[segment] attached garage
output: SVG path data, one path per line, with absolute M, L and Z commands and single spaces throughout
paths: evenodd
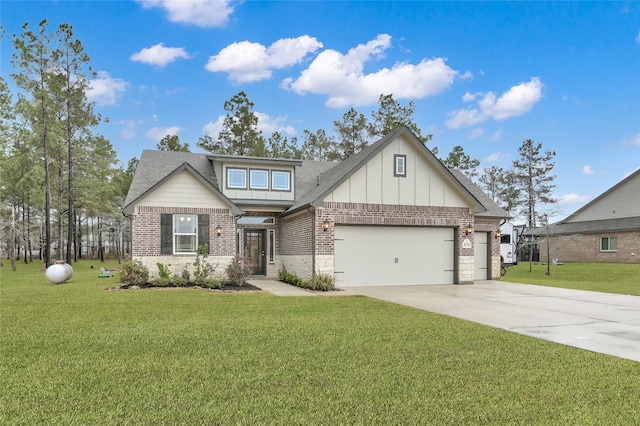
M 357 226 L 335 225 L 334 268 L 337 286 L 454 284 L 454 228 L 395 226 Z

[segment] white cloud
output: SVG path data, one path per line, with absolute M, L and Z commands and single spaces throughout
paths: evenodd
M 501 152 L 497 152 L 492 154 L 487 157 L 486 157 L 484 161 L 488 163 L 497 163 L 509 157 L 509 154 L 506 154 Z
M 623 140 L 623 145 L 631 145 L 640 146 L 640 133 L 636 133 L 636 134 L 627 138 Z
M 581 195 L 573 193 L 562 195 L 554 197 L 560 205 L 561 204 L 580 203 L 584 203 L 590 200 L 591 196 L 587 195 Z
M 233 6 L 236 2 L 228 0 L 137 0 L 146 9 L 157 7 L 164 9 L 167 13 L 169 20 L 173 22 L 182 23 L 204 28 L 223 27 L 227 22 L 230 16 L 235 10 Z
M 346 54 L 330 49 L 321 52 L 308 67 L 297 79 L 289 78 L 283 81 L 282 87 L 300 94 L 311 93 L 328 95 L 326 105 L 330 107 L 343 107 L 349 105 L 363 105 L 374 104 L 382 93 L 393 94 L 395 99 L 418 99 L 437 94 L 451 86 L 456 77 L 461 78 L 460 73 L 447 66 L 444 58 L 423 59 L 419 64 L 413 64 L 402 62 L 396 63 L 390 68 L 384 68 L 368 74 L 363 71 L 365 63 L 382 56 L 391 45 L 391 36 L 381 33 L 373 40 L 350 49 Z M 468 79 L 470 74 L 466 73 L 463 77 Z
M 125 91 L 128 84 L 125 80 L 110 77 L 109 72 L 102 71 L 97 73 L 97 77 L 93 80 L 89 80 L 89 86 L 86 93 L 88 102 L 94 102 L 98 105 L 114 105 Z
M 472 139 L 476 139 L 483 135 L 484 134 L 484 130 L 481 128 L 473 128 L 469 133 L 469 138 Z
M 146 134 L 147 137 L 158 142 L 166 136 L 169 135 L 177 135 L 182 128 L 175 126 L 170 127 L 154 127 L 148 130 Z
M 189 55 L 184 48 L 167 47 L 166 48 L 162 42 L 148 48 L 144 48 L 140 51 L 131 55 L 130 59 L 133 61 L 140 62 L 160 67 L 163 67 L 179 58 L 189 59 Z
M 479 93 L 473 94 L 465 93 L 462 99 L 466 102 L 477 100 L 477 107 L 468 109 L 461 109 L 454 111 L 449 114 L 451 118 L 446 123 L 449 128 L 456 129 L 462 126 L 472 126 L 488 119 L 501 120 L 514 116 L 522 115 L 530 111 L 533 107 L 542 97 L 542 92 L 544 85 L 538 77 L 534 77 L 528 82 L 524 82 L 514 86 L 497 98 L 494 92 L 489 92 L 485 94 Z
M 132 139 L 136 136 L 136 132 L 137 126 L 144 122 L 141 120 L 122 120 L 117 123 L 123 127 L 120 133 L 123 139 Z
M 221 50 L 217 55 L 211 56 L 205 68 L 212 72 L 225 72 L 229 74 L 230 79 L 236 83 L 245 83 L 258 81 L 270 78 L 272 74 L 272 70 L 286 68 L 302 61 L 307 54 L 314 52 L 323 46 L 316 38 L 306 35 L 295 38 L 281 39 L 275 42 L 271 46 L 267 47 L 259 43 L 246 41 L 232 43 Z
M 490 140 L 495 142 L 503 140 L 502 139 L 503 130 L 496 130 L 491 136 Z
M 590 175 L 595 173 L 591 165 L 586 165 L 584 166 L 583 167 L 581 173 L 585 175 Z
M 284 124 L 289 117 L 285 116 L 272 117 L 267 114 L 259 112 L 253 112 L 258 118 L 258 124 L 257 129 L 261 131 L 267 139 L 273 132 L 277 131 L 284 135 L 295 135 L 296 133 L 295 129 L 292 126 Z M 216 139 L 223 128 L 224 120 L 225 116 L 219 116 L 215 122 L 211 121 L 203 126 L 203 131 L 208 135 Z
M 635 41 L 638 43 L 640 43 L 640 31 L 636 37 Z

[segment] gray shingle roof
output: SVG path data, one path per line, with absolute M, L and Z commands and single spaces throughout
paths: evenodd
M 486 212 L 477 213 L 476 216 L 481 217 L 488 217 L 505 219 L 509 219 L 510 217 L 509 213 L 502 208 L 488 196 L 472 181 L 462 172 L 459 170 L 450 170 L 451 172 L 462 185 L 486 208 Z

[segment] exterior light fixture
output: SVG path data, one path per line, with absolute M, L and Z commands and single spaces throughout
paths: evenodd
M 322 223 L 322 228 L 325 233 L 329 228 L 329 225 L 330 223 L 328 219 L 325 219 Z
M 220 236 L 222 232 L 222 228 L 219 224 L 218 226 L 216 226 L 215 230 L 216 236 Z
M 473 233 L 473 227 L 470 223 L 468 226 L 464 228 L 465 235 L 469 236 L 470 235 Z
M 495 231 L 494 233 L 494 237 L 495 239 L 499 239 L 501 236 L 501 235 L 500 231 Z

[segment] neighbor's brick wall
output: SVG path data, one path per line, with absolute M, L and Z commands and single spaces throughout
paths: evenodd
M 613 232 L 589 234 L 552 235 L 549 241 L 550 249 L 550 258 L 563 262 L 590 263 L 590 262 L 605 263 L 640 263 L 640 232 Z M 600 239 L 603 237 L 613 237 L 614 235 L 618 240 L 618 250 L 613 252 L 604 252 L 600 251 Z M 540 250 L 540 261 L 546 261 L 547 257 L 547 244 L 543 242 L 539 244 Z M 546 238 L 541 235 L 541 239 Z

